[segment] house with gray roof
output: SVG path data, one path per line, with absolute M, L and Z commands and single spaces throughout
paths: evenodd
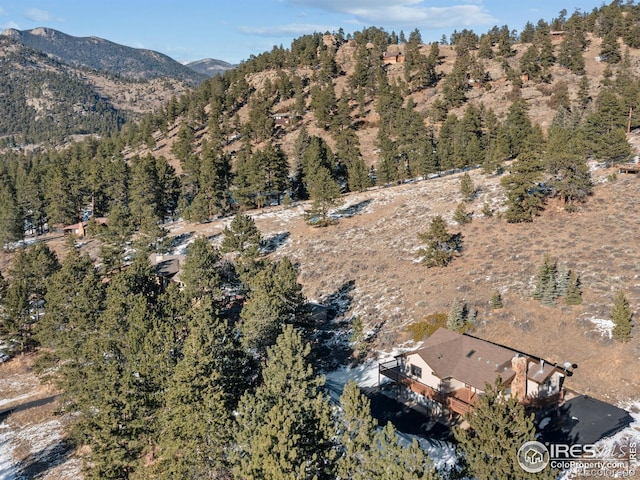
M 536 406 L 548 405 L 560 402 L 563 397 L 563 386 L 564 378 L 569 372 L 563 367 L 534 356 L 466 334 L 461 334 L 442 328 L 429 337 L 419 349 L 399 355 L 394 361 L 380 364 L 379 373 L 395 382 L 430 400 L 437 402 L 454 413 L 463 414 L 472 409 L 479 396 L 483 394 L 487 384 L 492 384 L 499 378 L 507 396 L 514 396 L 524 404 Z

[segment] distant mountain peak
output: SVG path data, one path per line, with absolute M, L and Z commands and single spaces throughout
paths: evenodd
M 45 27 L 38 27 L 31 30 L 30 29 L 30 33 L 34 35 L 45 36 L 54 36 L 55 34 L 55 30 L 49 29 Z
M 205 59 L 189 62 L 183 63 L 188 67 L 196 72 L 204 74 L 208 76 L 213 76 L 224 73 L 227 70 L 235 68 L 236 66 L 224 61 L 210 58 L 205 58 Z
M 3 36 L 4 36 L 12 38 L 19 38 L 20 36 L 20 31 L 16 29 L 12 28 L 8 28 L 4 30 L 3 30 L 1 34 Z

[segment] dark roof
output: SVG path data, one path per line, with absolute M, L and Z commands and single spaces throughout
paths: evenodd
M 184 255 L 166 256 L 158 256 L 153 254 L 150 256 L 150 260 L 154 267 L 156 275 L 160 277 L 178 280 L 181 263 L 184 259 Z
M 547 418 L 551 420 L 540 430 L 540 441 L 570 444 L 585 444 L 594 443 L 602 439 L 613 435 L 627 427 L 634 421 L 629 412 L 615 406 L 588 396 L 582 395 L 566 401 L 557 412 L 547 412 L 540 415 L 540 419 Z
M 528 367 L 527 378 L 538 383 L 542 383 L 558 368 L 551 364 L 534 358 L 515 350 L 468 335 L 462 335 L 444 328 L 440 328 L 427 339 L 421 348 L 407 354 L 418 354 L 432 369 L 440 379 L 453 378 L 479 389 L 484 390 L 486 382 L 492 384 L 499 375 L 504 383 L 509 383 L 515 374 L 510 361 L 516 356 L 524 356 L 528 358 Z

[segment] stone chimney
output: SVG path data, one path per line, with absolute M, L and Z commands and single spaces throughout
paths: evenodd
M 513 371 L 514 369 L 515 375 L 511 384 L 511 395 L 521 401 L 525 400 L 527 393 L 527 357 L 516 355 L 518 356 L 513 357 L 511 361 Z

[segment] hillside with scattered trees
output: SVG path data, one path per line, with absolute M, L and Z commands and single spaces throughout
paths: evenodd
M 637 335 L 629 300 L 640 301 L 624 243 L 640 236 L 640 226 L 615 214 L 631 205 L 637 188 L 614 169 L 633 160 L 635 131 L 640 125 L 640 6 L 615 2 L 586 13 L 561 11 L 557 18 L 526 24 L 519 32 L 505 25 L 480 34 L 465 29 L 440 42 L 424 45 L 418 28 L 407 35 L 371 27 L 345 36 L 343 31 L 299 37 L 288 48 L 276 47 L 177 96 L 136 121 L 122 122 L 113 108 L 113 124 L 85 127 L 92 137 L 58 148 L 12 145 L 0 155 L 0 345 L 11 354 L 35 353 L 35 370 L 59 392 L 58 411 L 69 419 L 68 437 L 84 461 L 86 478 L 436 479 L 466 476 L 529 478 L 512 463 L 497 461 L 489 473 L 483 457 L 502 458 L 504 450 L 486 450 L 492 427 L 513 444 L 537 438 L 532 416 L 520 406 L 501 400 L 500 384 L 488 390 L 477 411 L 496 422 L 490 426 L 469 414 L 471 433 L 454 428 L 460 452 L 456 465 L 438 466 L 417 441 L 401 442 L 392 423 L 377 425 L 368 398 L 349 382 L 338 399 L 330 399 L 324 375 L 346 365 L 354 366 L 411 338 L 418 341 L 438 323 L 453 330 L 481 332 L 484 337 L 565 362 L 567 341 L 586 368 L 577 370 L 575 386 L 612 401 L 637 396 Z M 165 281 L 155 264 L 181 248 L 179 282 Z M 602 341 L 584 333 L 587 315 L 612 318 L 609 336 Z M 54 91 L 59 82 L 42 58 L 42 72 L 28 74 Z M 61 239 L 61 227 L 85 220 L 86 237 Z M 39 125 L 26 114 L 39 96 L 27 97 L 14 125 Z M 83 117 L 78 107 L 61 102 L 58 119 Z M 615 351 L 616 373 L 602 370 L 608 351 Z M 310 299 L 326 304 L 326 319 L 314 312 Z M 10 133 L 35 142 L 37 131 Z M 623 273 L 607 283 L 608 268 Z M 89 96 L 78 83 L 64 86 Z

